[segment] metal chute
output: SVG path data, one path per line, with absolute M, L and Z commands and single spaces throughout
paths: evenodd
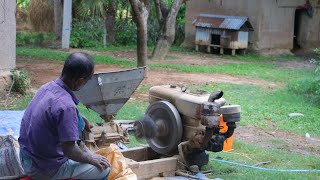
M 93 78 L 80 90 L 74 93 L 79 99 L 86 107 L 91 109 L 99 114 L 103 116 L 107 115 L 111 115 L 117 113 L 130 98 L 130 97 L 139 85 L 144 78 L 145 67 L 140 67 L 142 68 L 138 68 L 120 71 L 115 72 L 101 73 L 94 74 Z

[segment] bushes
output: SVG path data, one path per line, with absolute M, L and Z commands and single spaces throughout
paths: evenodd
M 54 33 L 33 32 L 17 32 L 16 35 L 16 42 L 17 46 L 26 46 L 37 47 L 50 46 L 54 45 L 54 40 L 55 42 L 56 36 L 55 37 Z
M 314 71 L 312 76 L 308 77 L 305 77 L 301 78 L 289 83 L 288 85 L 288 89 L 293 92 L 297 94 L 302 94 L 309 100 L 313 103 L 320 105 L 320 49 L 318 48 L 313 51 L 317 54 L 318 57 L 314 59 L 311 60 L 311 64 L 312 63 L 316 64 L 316 67 Z
M 92 47 L 102 47 L 103 45 L 104 26 L 104 22 L 102 19 L 96 18 L 90 18 L 86 20 L 82 20 L 75 19 L 73 22 L 73 26 L 71 35 L 70 46 L 75 48 Z
M 16 69 L 12 71 L 13 81 L 14 82 L 12 87 L 12 91 L 15 92 L 19 93 L 23 95 L 25 95 L 31 84 L 29 75 L 28 75 L 27 71 L 23 69 L 24 70 L 16 70 Z
M 85 20 L 75 20 L 73 23 L 73 27 L 71 37 L 71 47 L 77 48 L 90 47 L 103 47 L 104 23 L 103 19 L 99 19 L 95 19 Z M 137 29 L 136 24 L 132 21 L 118 20 L 116 23 L 116 44 L 124 46 L 131 45 L 135 45 L 137 42 L 137 32 L 136 34 Z M 158 23 L 155 21 L 151 22 L 150 20 L 148 23 L 148 44 L 151 45 L 155 43 L 158 37 L 159 27 Z
M 131 45 L 135 45 L 137 42 L 137 32 L 136 34 L 137 28 L 134 22 L 133 21 L 129 21 L 121 20 L 123 21 L 118 20 L 116 23 L 116 44 L 121 45 L 126 45 L 124 46 Z

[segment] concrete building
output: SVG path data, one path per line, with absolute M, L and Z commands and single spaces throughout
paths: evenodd
M 315 47 L 320 45 L 320 0 L 309 0 L 313 8 L 305 8 L 307 1 L 305 0 L 229 0 L 190 0 L 187 1 L 185 34 L 185 40 L 184 45 L 188 47 L 195 47 L 195 38 L 196 28 L 192 23 L 199 15 L 204 13 L 209 14 L 217 14 L 231 16 L 241 16 L 248 17 L 253 27 L 254 31 L 249 34 L 249 49 L 262 50 L 279 49 L 290 50 L 296 47 L 308 48 Z
M 3 92 L 4 90 L 11 81 L 10 74 L 10 70 L 14 69 L 16 64 L 16 21 L 15 17 L 16 5 L 16 1 L 14 0 L 0 0 L 0 91 Z

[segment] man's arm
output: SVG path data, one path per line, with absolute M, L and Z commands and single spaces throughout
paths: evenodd
M 87 163 L 94 165 L 96 167 L 101 170 L 105 169 L 110 166 L 108 159 L 100 155 L 86 152 L 82 151 L 75 143 L 74 141 L 68 141 L 62 143 L 62 147 L 64 155 L 68 157 L 70 159 L 78 162 Z
M 91 128 L 93 128 L 93 126 L 86 117 L 82 116 L 83 121 L 84 119 L 85 125 L 85 129 L 87 132 L 91 132 Z

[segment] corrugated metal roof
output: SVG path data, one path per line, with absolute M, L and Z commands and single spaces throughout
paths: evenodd
M 228 16 L 211 14 L 200 14 L 193 22 L 192 24 L 197 27 L 217 28 L 220 29 L 240 30 L 241 27 L 245 24 L 247 25 L 249 29 L 253 30 L 252 26 L 249 21 L 248 18 L 249 17 L 232 16 Z

